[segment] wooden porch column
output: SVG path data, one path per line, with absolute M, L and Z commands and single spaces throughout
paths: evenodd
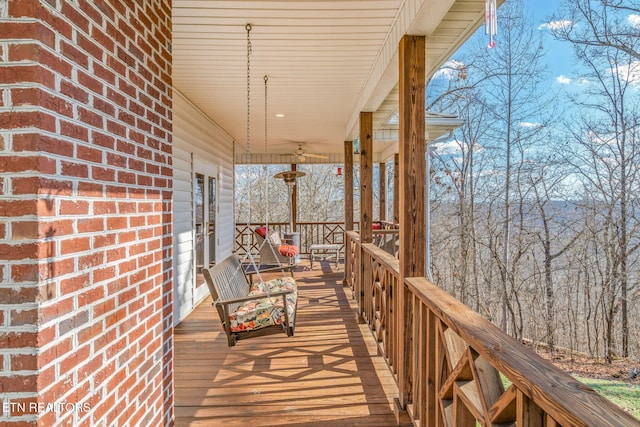
M 372 243 L 373 239 L 372 230 L 373 204 L 373 175 L 372 171 L 373 161 L 373 112 L 361 112 L 360 115 L 360 223 L 359 228 L 361 243 Z
M 297 183 L 293 187 L 291 196 L 292 218 L 293 228 L 290 232 L 295 232 L 297 229 Z M 296 172 L 297 168 L 297 164 L 291 164 L 291 170 Z
M 394 157 L 393 185 L 393 223 L 398 225 L 399 221 L 399 154 L 395 152 Z
M 400 244 L 399 251 L 400 287 L 397 311 L 400 328 L 398 336 L 398 345 L 400 357 L 398 369 L 399 403 L 400 409 L 406 409 L 406 405 L 415 398 L 411 395 L 413 376 L 410 354 L 414 344 L 411 335 L 414 317 L 410 296 L 404 287 L 404 279 L 408 277 L 425 277 L 425 230 L 426 224 L 425 201 L 426 190 L 425 185 L 426 164 L 425 157 L 425 36 L 404 35 L 400 42 L 399 49 L 399 203 Z
M 345 226 L 345 231 L 350 231 L 354 229 L 353 210 L 354 199 L 353 196 L 353 141 L 344 141 L 344 204 Z
M 386 163 L 382 162 L 379 165 L 379 189 L 380 187 L 379 194 L 379 221 L 386 221 Z

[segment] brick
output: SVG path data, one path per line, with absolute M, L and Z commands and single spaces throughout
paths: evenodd
M 107 120 L 107 131 L 112 134 L 116 136 L 122 137 L 126 137 L 127 132 L 127 128 L 123 125 L 113 120 Z
M 0 258 L 7 260 L 18 260 L 33 259 L 37 258 L 38 252 L 38 245 L 34 243 L 10 244 L 0 244 Z
M 37 345 L 37 341 L 38 337 L 36 332 L 4 332 L 0 334 L 0 348 L 10 349 L 29 348 L 35 348 Z
M 38 359 L 36 354 L 13 354 L 7 357 L 10 357 L 10 363 L 11 371 L 34 371 L 38 369 Z
M 106 115 L 110 117 L 115 117 L 115 108 L 110 102 L 99 97 L 94 97 L 93 102 L 93 107 Z
M 101 150 L 88 146 L 77 146 L 77 158 L 87 161 L 97 163 L 102 163 L 103 153 Z
M 111 201 L 107 202 L 101 201 L 95 201 L 94 204 L 94 215 L 114 214 L 117 213 L 117 207 L 116 203 Z
M 13 65 L 11 66 L 4 66 L 0 67 L 0 80 L 5 84 L 34 83 L 38 83 L 46 87 L 53 89 L 55 88 L 55 77 L 53 73 L 39 65 Z
M 110 69 L 98 63 L 93 63 L 93 74 L 98 78 L 102 80 L 111 85 L 114 85 L 116 81 L 116 74 Z M 104 45 L 104 41 L 100 43 Z M 98 38 L 98 43 L 100 41 Z M 110 47 L 113 48 L 113 45 Z
M 73 371 L 85 360 L 89 357 L 90 350 L 88 345 L 84 345 L 75 352 L 69 355 L 65 355 L 64 359 L 61 360 L 59 367 L 61 373 L 68 373 Z M 86 316 L 86 312 L 84 312 Z
M 13 148 L 15 152 L 40 151 L 69 157 L 73 156 L 73 144 L 56 138 L 30 133 L 23 133 L 13 135 Z
M 10 311 L 10 319 L 9 326 L 15 327 L 16 326 L 34 325 L 37 324 L 38 318 L 38 309 L 28 309 L 24 310 L 14 309 Z
M 72 122 L 60 120 L 60 134 L 68 137 L 82 141 L 87 142 L 89 141 L 89 132 L 88 128 L 79 123 Z
M 92 178 L 96 180 L 114 182 L 116 174 L 114 169 L 101 167 L 97 166 L 92 166 Z
M 92 134 L 92 143 L 98 146 L 110 149 L 113 149 L 115 146 L 115 139 L 113 136 L 94 131 Z M 107 160 L 108 158 L 111 153 L 107 153 Z
M 24 61 L 42 63 L 44 68 L 68 78 L 72 78 L 72 65 L 68 62 L 58 57 L 50 51 L 43 48 L 42 43 L 21 43 L 10 45 L 8 49 L 8 57 L 11 62 L 19 62 Z M 51 89 L 55 89 L 49 85 L 47 85 Z
M 73 109 L 71 104 L 67 101 L 53 94 L 43 91 L 39 88 L 17 88 L 12 90 L 11 94 L 13 103 L 14 106 L 35 105 L 40 106 L 51 111 L 64 116 L 69 117 L 73 117 Z
M 105 254 L 101 252 L 95 252 L 95 251 L 88 255 L 79 257 L 78 262 L 78 268 L 87 270 L 93 268 L 97 266 L 101 266 L 104 262 Z
M 104 192 L 103 189 L 103 185 L 98 183 L 90 182 L 80 182 L 78 185 L 77 195 L 80 197 L 102 197 Z
M 79 120 L 88 125 L 100 129 L 102 129 L 104 125 L 104 118 L 100 114 L 96 112 L 82 107 L 78 107 L 78 116 Z
M 65 199 L 59 201 L 60 205 L 59 210 L 60 215 L 85 215 L 89 213 L 89 208 L 90 204 L 86 201 L 76 200 L 63 200 Z
M 76 238 L 65 239 L 60 242 L 60 249 L 61 253 L 67 255 L 79 252 L 87 251 L 91 248 L 90 243 L 90 237 L 74 237 Z
M 102 62 L 104 58 L 104 51 L 102 47 L 95 43 L 90 39 L 80 34 L 77 37 L 77 42 L 79 47 L 84 51 L 94 58 L 99 62 Z M 80 79 L 79 82 L 87 87 L 97 86 L 95 82 L 90 83 L 90 86 L 86 85 L 82 79 Z M 96 93 L 102 93 L 102 86 L 100 83 L 100 91 L 96 91 Z
M 107 164 L 112 166 L 119 167 L 126 167 L 128 157 L 117 153 L 107 153 L 106 158 L 107 156 Z
M 151 176 L 138 175 L 137 180 L 137 184 L 142 187 L 149 187 L 153 185 L 154 181 L 154 180 Z
M 77 222 L 77 229 L 79 233 L 97 233 L 105 231 L 104 223 L 104 219 L 100 217 L 89 217 L 91 218 L 79 219 Z
M 51 132 L 56 132 L 56 120 L 54 116 L 41 111 L 10 111 L 0 113 L 0 128 L 7 130 L 26 128 L 36 128 Z
M 2 34 L 4 40 L 38 40 L 52 49 L 55 45 L 55 34 L 41 22 L 7 21 L 0 22 L 0 34 Z M 33 4 L 34 2 L 30 0 L 13 0 L 11 2 L 14 6 L 23 3 L 29 3 Z M 10 11 L 9 16 L 21 16 L 19 15 L 12 15 Z
M 135 184 L 136 182 L 136 174 L 128 171 L 120 170 L 117 175 L 117 182 L 121 183 L 130 184 Z
M 68 177 L 89 178 L 89 166 L 85 164 L 75 163 L 73 162 L 61 161 L 61 174 Z
M 20 284 L 30 284 L 39 282 L 41 279 L 41 266 L 37 264 L 30 264 L 27 263 L 23 264 L 14 264 L 10 266 L 10 279 L 13 283 Z
M 76 85 L 70 81 L 62 80 L 60 83 L 60 93 L 73 99 L 83 104 L 87 104 L 89 99 L 88 92 L 83 88 Z
M 19 304 L 32 303 L 36 301 L 38 296 L 38 289 L 35 287 L 21 287 L 11 286 L 9 287 L 4 287 L 0 288 L 0 304 Z
M 90 281 L 90 277 L 88 272 L 83 274 L 82 274 L 66 279 L 60 280 L 60 291 L 62 295 L 67 295 L 75 292 L 89 285 Z
M 31 156 L 0 156 L 0 172 L 10 173 L 12 172 L 16 173 L 25 172 L 43 172 L 48 173 L 55 172 L 55 163 L 52 163 L 52 160 L 44 158 L 38 155 Z
M 44 366 L 48 365 L 52 362 L 57 359 L 62 355 L 70 353 L 73 347 L 73 339 L 69 337 L 61 339 L 57 340 L 52 344 L 54 345 L 49 345 L 41 350 L 39 354 L 38 362 L 40 366 Z
M 66 2 L 62 2 L 62 6 L 61 11 L 65 18 L 72 22 L 74 27 L 77 29 L 79 29 L 86 34 L 90 33 L 89 32 L 89 22 L 71 3 L 64 1 Z

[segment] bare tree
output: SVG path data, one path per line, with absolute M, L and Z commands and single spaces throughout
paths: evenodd
M 570 24 L 554 27 L 554 35 L 559 39 L 572 43 L 576 57 L 587 70 L 582 79 L 589 83 L 582 88 L 582 95 L 575 98 L 574 103 L 582 114 L 572 125 L 574 138 L 581 150 L 574 163 L 584 178 L 585 182 L 603 203 L 601 216 L 604 229 L 611 233 L 611 253 L 615 253 L 614 268 L 610 269 L 611 279 L 605 280 L 612 293 L 621 292 L 619 297 L 622 333 L 622 355 L 626 357 L 629 353 L 629 318 L 628 314 L 629 276 L 629 258 L 638 248 L 638 244 L 632 244 L 630 231 L 638 225 L 631 198 L 638 186 L 638 125 L 640 118 L 638 114 L 639 98 L 634 88 L 637 83 L 639 36 L 625 38 L 620 16 L 617 12 L 630 9 L 637 11 L 637 4 L 612 1 L 593 2 L 566 2 L 565 11 L 573 19 L 580 19 L 584 25 Z M 609 321 L 614 323 L 615 305 L 609 309 Z M 609 345 L 608 357 L 612 358 L 613 346 Z M 607 338 L 614 339 L 612 332 Z M 600 10 L 593 9 L 599 4 Z M 621 42 L 629 42 L 622 47 Z
M 513 200 L 518 187 L 517 175 L 526 156 L 527 147 L 545 127 L 550 108 L 548 99 L 542 85 L 547 72 L 543 62 L 544 50 L 540 36 L 529 24 L 530 20 L 521 0 L 507 2 L 501 7 L 500 24 L 500 36 L 497 47 L 490 53 L 481 57 L 480 66 L 492 76 L 486 82 L 485 90 L 493 121 L 492 136 L 495 142 L 487 147 L 502 151 L 501 162 L 495 166 L 501 171 L 504 179 L 500 193 L 503 201 L 502 205 L 501 234 L 495 254 L 500 273 L 500 284 L 502 291 L 502 314 L 501 325 L 503 329 L 516 335 L 519 328 L 516 324 L 514 301 L 516 301 L 514 272 L 517 268 L 516 261 L 521 258 L 526 249 L 522 246 L 511 248 L 514 241 L 514 220 L 513 213 L 514 203 L 520 207 L 523 200 Z
M 561 10 L 551 18 L 557 24 L 550 27 L 558 39 L 570 42 L 580 49 L 585 50 L 592 48 L 608 48 L 620 51 L 632 58 L 640 61 L 640 37 L 638 37 L 638 26 L 628 19 L 631 14 L 640 14 L 640 2 L 633 0 L 563 0 Z

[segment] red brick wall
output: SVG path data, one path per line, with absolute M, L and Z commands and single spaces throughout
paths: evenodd
M 171 425 L 173 416 L 172 372 L 171 169 L 171 0 L 0 0 L 0 233 L 0 378 L 0 425 L 75 425 Z

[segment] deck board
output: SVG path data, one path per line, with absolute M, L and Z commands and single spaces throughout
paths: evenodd
M 304 261 L 295 275 L 300 289 L 295 335 L 288 338 L 284 333 L 241 340 L 230 349 L 209 298 L 174 329 L 174 378 L 176 426 L 333 426 L 394 426 L 393 397 L 397 395 L 396 385 L 383 359 L 376 354 L 376 345 L 367 327 L 358 323 L 355 307 L 351 302 L 350 290 L 342 287 L 343 271 L 335 271 L 331 262 L 323 261 L 311 271 Z

